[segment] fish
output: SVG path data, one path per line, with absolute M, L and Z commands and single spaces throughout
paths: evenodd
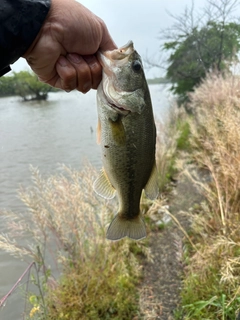
M 93 189 L 97 194 L 106 199 L 113 199 L 117 193 L 119 205 L 118 211 L 107 229 L 106 238 L 115 241 L 128 237 L 134 240 L 139 240 L 146 237 L 146 229 L 142 214 L 140 211 L 140 201 L 143 189 L 148 198 L 153 199 L 157 198 L 159 190 L 158 185 L 158 178 L 155 155 L 156 135 L 156 129 L 149 90 L 143 68 L 143 64 L 140 56 L 135 49 L 132 41 L 129 41 L 126 45 L 112 51 L 98 52 L 97 56 L 102 68 L 102 80 L 97 89 L 97 107 L 98 115 L 97 140 L 101 147 L 101 151 L 103 167 L 93 185 Z

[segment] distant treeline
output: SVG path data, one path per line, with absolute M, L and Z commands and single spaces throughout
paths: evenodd
M 53 88 L 46 84 L 39 81 L 36 75 L 32 72 L 24 71 L 20 71 L 22 72 L 15 73 L 1 77 L 0 78 L 0 97 L 10 96 L 14 96 L 16 95 L 22 97 L 23 101 L 36 100 L 46 100 L 50 91 L 58 91 L 58 89 Z M 162 84 L 169 83 L 169 80 L 163 77 L 159 77 L 161 78 L 148 79 L 148 84 Z
M 163 84 L 170 83 L 169 79 L 162 77 L 158 77 L 160 78 L 147 79 L 148 84 Z
M 57 90 L 46 84 L 39 81 L 36 75 L 31 72 L 26 71 L 22 71 L 17 73 L 13 73 L 13 75 L 0 77 L 0 97 L 17 95 L 21 97 L 24 101 L 35 100 L 46 100 L 50 91 L 57 91 Z

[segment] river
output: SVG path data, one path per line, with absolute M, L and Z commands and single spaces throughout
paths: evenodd
M 64 164 L 75 169 L 81 169 L 86 159 L 92 163 L 97 169 L 101 167 L 100 149 L 96 142 L 97 111 L 96 106 L 96 91 L 92 90 L 85 95 L 75 91 L 70 93 L 61 92 L 55 93 L 50 93 L 48 101 L 44 102 L 23 102 L 17 97 L 0 98 L 0 232 L 5 232 L 3 210 L 13 210 L 19 212 L 24 211 L 24 206 L 17 197 L 17 191 L 20 185 L 27 186 L 31 183 L 29 168 L 30 164 L 38 168 L 43 175 L 48 175 L 59 171 L 60 164 Z M 0 251 L 0 299 L 6 294 L 18 279 L 27 266 L 25 262 L 15 258 L 4 252 Z M 163 85 L 151 85 L 150 89 L 155 117 L 163 122 L 168 112 L 170 95 L 168 90 L 169 86 Z M 0 320 L 20 320 L 24 307 L 23 291 L 18 289 L 8 300 L 6 306 L 0 310 Z

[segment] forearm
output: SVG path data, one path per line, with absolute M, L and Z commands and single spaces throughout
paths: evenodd
M 10 65 L 20 58 L 27 50 L 31 45 L 39 32 L 50 8 L 51 0 L 0 0 L 0 76 L 11 70 L 10 69 Z

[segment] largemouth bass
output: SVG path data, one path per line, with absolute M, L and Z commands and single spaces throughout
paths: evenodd
M 98 58 L 103 68 L 103 77 L 97 91 L 98 117 L 98 141 L 101 145 L 102 159 L 104 168 L 95 182 L 93 186 L 96 193 L 105 198 L 110 199 L 117 193 L 119 204 L 119 209 L 117 214 L 111 223 L 107 231 L 107 238 L 111 240 L 118 240 L 125 237 L 137 240 L 146 237 L 146 228 L 140 210 L 140 200 L 143 188 L 148 198 L 155 199 L 158 194 L 157 172 L 155 160 L 155 154 L 156 132 L 149 89 L 145 77 L 141 57 L 135 50 L 131 41 L 126 45 L 113 51 L 99 52 Z

